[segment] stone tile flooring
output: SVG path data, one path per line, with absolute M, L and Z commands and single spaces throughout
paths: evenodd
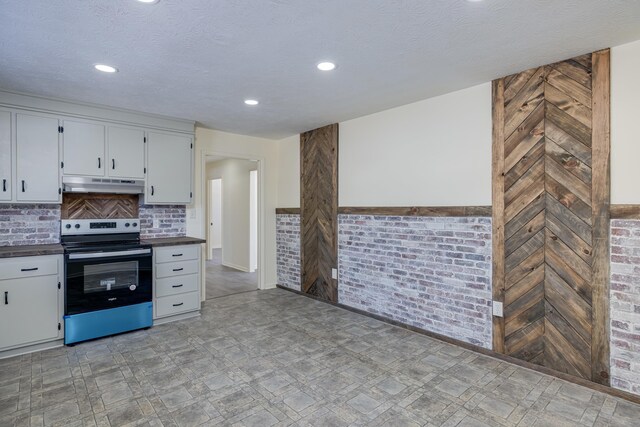
M 222 425 L 235 426 L 574 426 L 640 425 L 640 406 L 450 345 L 294 294 L 278 289 L 239 294 L 205 302 L 202 317 L 69 347 L 0 360 L 0 426 L 120 426 L 127 425 L 164 426 Z
M 250 273 L 227 267 L 222 265 L 222 249 L 213 249 L 213 259 L 206 262 L 206 299 L 218 298 L 243 292 L 256 291 L 258 288 L 257 272 Z

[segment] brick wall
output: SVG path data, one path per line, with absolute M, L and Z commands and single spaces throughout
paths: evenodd
M 9 246 L 59 243 L 60 239 L 60 205 L 45 205 L 37 204 L 29 205 L 7 204 L 0 204 L 0 246 Z
M 182 205 L 144 205 L 144 196 L 140 195 L 139 213 L 141 230 L 141 238 L 181 237 L 186 235 L 186 206 Z M 157 220 L 158 226 L 154 228 L 154 220 Z
M 276 216 L 276 238 L 277 260 L 277 270 L 278 284 L 299 291 L 301 282 L 300 271 L 300 215 L 281 214 Z
M 339 215 L 339 303 L 417 327 L 488 348 L 492 345 L 491 292 L 491 218 L 470 217 L 454 218 Z
M 611 220 L 611 265 L 610 318 L 611 334 L 611 383 L 613 387 L 640 394 L 640 220 Z

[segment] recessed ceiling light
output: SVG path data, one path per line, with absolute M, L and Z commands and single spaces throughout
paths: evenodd
M 484 1 L 482 0 L 467 0 L 467 2 L 472 2 L 472 3 Z
M 322 71 L 329 71 L 334 70 L 336 66 L 334 63 L 330 62 L 322 62 L 317 65 L 317 68 Z
M 108 65 L 102 64 L 95 64 L 94 67 L 98 70 L 107 73 L 113 73 L 118 72 L 118 69 L 114 67 Z
M 160 0 L 137 0 L 140 2 L 150 4 L 156 3 Z
M 260 103 L 256 100 L 252 99 L 247 99 L 243 102 L 247 105 L 254 106 L 259 104 Z

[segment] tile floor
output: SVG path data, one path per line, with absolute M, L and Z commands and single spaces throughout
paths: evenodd
M 212 260 L 206 261 L 206 299 L 217 298 L 242 292 L 254 291 L 258 288 L 257 277 L 257 273 L 248 273 L 228 267 L 222 265 L 221 259 L 222 259 L 221 249 L 214 249 Z
M 234 295 L 205 302 L 202 317 L 78 345 L 0 361 L 0 426 L 121 426 L 125 425 L 170 426 L 220 425 L 231 426 L 548 426 L 639 426 L 640 406 L 450 345 L 282 290 L 276 289 Z

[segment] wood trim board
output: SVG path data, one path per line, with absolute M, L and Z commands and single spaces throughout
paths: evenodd
M 338 207 L 338 214 L 383 215 L 403 216 L 408 211 L 410 216 L 482 216 L 487 217 L 492 216 L 492 206 L 476 206 L 450 207 L 441 207 L 420 206 L 416 207 Z M 640 204 L 610 204 L 610 219 L 640 219 Z M 300 215 L 300 208 L 276 208 L 276 215 Z M 449 215 L 449 213 L 454 213 L 457 215 Z

